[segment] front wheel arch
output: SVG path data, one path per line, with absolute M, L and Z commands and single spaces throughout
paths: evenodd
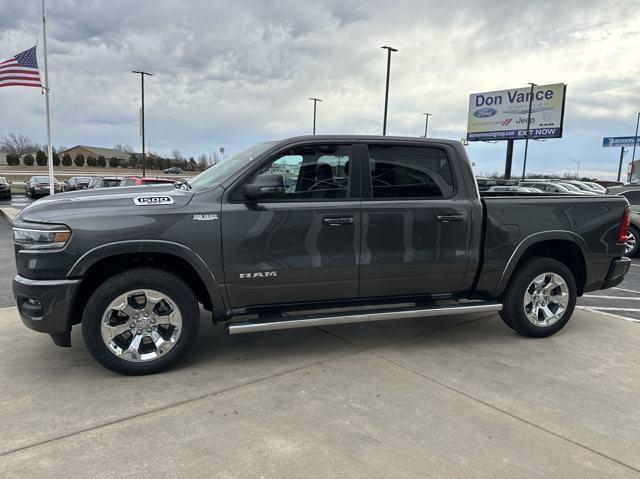
M 94 290 L 111 277 L 123 271 L 141 267 L 149 267 L 167 271 L 175 274 L 188 284 L 195 294 L 197 299 L 206 310 L 217 312 L 223 307 L 221 299 L 212 295 L 211 286 L 206 285 L 201 276 L 191 264 L 181 257 L 165 253 L 147 252 L 123 253 L 105 257 L 93 263 L 84 270 L 83 279 L 73 301 L 71 308 L 69 330 L 71 325 L 80 323 L 86 303 Z

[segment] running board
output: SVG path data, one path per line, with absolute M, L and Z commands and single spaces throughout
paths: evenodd
M 272 319 L 238 322 L 228 324 L 227 328 L 228 334 L 237 334 L 308 327 L 328 326 L 341 324 L 398 319 L 421 318 L 459 314 L 490 312 L 498 312 L 502 310 L 502 304 L 490 302 L 471 302 L 467 304 L 460 304 L 453 306 L 443 306 L 425 307 L 395 310 L 384 310 L 342 313 L 326 316 L 319 315 Z

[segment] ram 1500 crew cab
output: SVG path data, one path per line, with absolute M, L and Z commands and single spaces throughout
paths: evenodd
M 579 295 L 619 284 L 629 269 L 629 260 L 623 257 L 628 226 L 628 203 L 623 197 L 499 193 L 480 196 L 464 147 L 458 141 L 370 136 L 309 136 L 262 143 L 241 152 L 178 186 L 94 189 L 64 193 L 32 203 L 15 219 L 14 235 L 17 270 L 13 290 L 22 319 L 29 328 L 50 334 L 56 344 L 69 347 L 71 327 L 81 326 L 85 344 L 97 362 L 124 375 L 151 373 L 166 369 L 186 352 L 197 333 L 201 309 L 210 311 L 214 322 L 226 321 L 229 334 L 342 323 L 477 312 L 498 312 L 506 325 L 524 336 L 543 337 L 556 333 L 568 323 Z

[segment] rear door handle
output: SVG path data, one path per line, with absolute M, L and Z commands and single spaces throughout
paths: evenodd
M 333 226 L 350 225 L 354 223 L 354 218 L 352 217 L 325 217 L 327 218 L 323 218 L 323 223 L 326 225 Z
M 437 221 L 441 222 L 445 222 L 463 221 L 464 217 L 463 215 L 459 214 L 451 214 L 449 215 L 437 215 Z

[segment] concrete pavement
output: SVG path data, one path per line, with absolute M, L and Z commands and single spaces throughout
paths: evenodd
M 385 322 L 227 337 L 205 319 L 194 351 L 181 366 L 165 374 L 136 378 L 120 377 L 96 365 L 83 347 L 78 329 L 73 331 L 73 349 L 56 348 L 48 337 L 29 331 L 21 324 L 14 308 L 1 308 L 0 319 L 7 333 L 0 336 L 0 402 L 3 422 L 0 445 L 0 478 L 61 477 L 227 477 L 231 478 L 474 477 L 640 477 L 640 414 L 637 406 L 640 395 L 640 325 L 580 310 L 560 334 L 542 341 L 518 337 L 495 316 L 466 316 Z

